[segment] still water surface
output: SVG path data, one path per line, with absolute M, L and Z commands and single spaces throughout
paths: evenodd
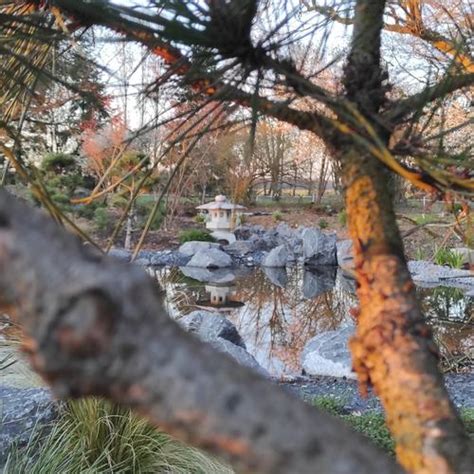
M 221 312 L 234 323 L 245 342 L 249 352 L 274 376 L 301 374 L 301 351 L 311 338 L 323 332 L 340 328 L 352 323 L 349 310 L 357 305 L 353 281 L 344 278 L 341 272 L 331 267 L 314 273 L 300 267 L 287 269 L 254 269 L 244 268 L 214 271 L 195 269 L 162 268 L 149 270 L 157 279 L 165 291 L 168 310 L 171 316 L 176 319 L 197 309 L 204 309 Z M 435 339 L 443 355 L 459 357 L 474 358 L 474 298 L 465 297 L 459 289 L 439 287 L 434 289 L 417 288 L 424 313 L 433 330 Z

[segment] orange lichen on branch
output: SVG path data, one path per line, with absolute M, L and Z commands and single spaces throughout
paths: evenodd
M 383 168 L 368 157 L 355 154 L 346 154 L 347 162 L 344 172 L 347 185 L 346 198 L 350 234 L 354 243 L 355 271 L 357 276 L 360 307 L 356 334 L 350 343 L 354 369 L 357 373 L 362 394 L 366 392 L 368 384 L 372 384 L 384 407 L 389 428 L 396 442 L 397 458 L 409 472 L 445 474 L 459 472 L 460 453 L 468 446 L 460 421 L 450 401 L 437 368 L 437 358 L 430 332 L 423 319 L 416 299 L 415 288 L 405 263 L 400 235 L 395 223 L 393 207 L 389 196 Z

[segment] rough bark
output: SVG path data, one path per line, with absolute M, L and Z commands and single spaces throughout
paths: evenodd
M 424 473 L 465 473 L 472 467 L 468 440 L 455 409 L 451 403 L 437 367 L 436 350 L 418 305 L 414 286 L 405 261 L 402 241 L 398 230 L 388 178 L 388 172 L 374 156 L 349 140 L 334 143 L 334 151 L 343 168 L 349 231 L 354 244 L 355 267 L 360 305 L 356 335 L 351 343 L 354 364 L 362 389 L 371 382 L 384 405 L 388 426 L 395 439 L 398 460 L 409 472 Z M 385 98 L 383 83 L 384 76 L 380 63 L 380 33 L 383 26 L 384 1 L 358 0 L 355 11 L 352 47 L 345 70 L 344 81 L 347 99 L 353 103 L 377 132 L 380 141 L 376 146 L 386 146 L 388 139 L 386 132 L 378 126 L 376 118 Z M 362 126 L 359 133 L 365 134 Z
M 76 397 L 86 395 L 99 395 L 139 411 L 155 424 L 180 438 L 226 456 L 240 471 L 268 473 L 349 473 L 400 472 L 393 462 L 337 420 L 301 401 L 251 371 L 240 366 L 183 331 L 166 314 L 161 303 L 162 297 L 155 283 L 139 268 L 94 253 L 45 217 L 21 204 L 0 189 L 0 304 L 13 306 L 29 337 L 24 346 L 35 369 L 44 377 L 58 397 Z
M 468 473 L 473 464 L 473 457 L 469 450 L 469 442 L 455 409 L 451 403 L 437 367 L 437 351 L 418 305 L 414 288 L 403 254 L 403 249 L 388 188 L 386 172 L 370 157 L 363 157 L 354 153 L 346 157 L 347 163 L 344 174 L 347 187 L 346 196 L 349 229 L 354 243 L 355 267 L 360 305 L 356 336 L 351 342 L 352 360 L 362 388 L 368 383 L 372 383 L 384 406 L 388 425 L 395 440 L 398 461 L 410 472 L 423 473 Z

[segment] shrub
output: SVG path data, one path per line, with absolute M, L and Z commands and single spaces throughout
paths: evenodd
M 62 153 L 47 153 L 43 158 L 41 164 L 41 169 L 44 171 L 51 171 L 58 172 L 63 170 L 67 168 L 71 168 L 75 166 L 75 161 L 73 156 L 68 154 Z
M 237 215 L 236 222 L 237 225 L 241 226 L 245 225 L 248 221 L 248 218 L 246 214 L 245 214 L 242 213 Z
M 95 215 L 95 211 L 99 208 L 104 208 L 104 204 L 101 202 L 93 201 L 87 204 L 79 204 L 73 207 L 76 214 L 78 217 L 82 217 L 89 220 L 93 219 Z
M 70 200 L 68 196 L 63 193 L 57 192 L 51 195 L 51 199 L 57 204 L 60 205 L 69 204 L 70 202 Z
M 462 268 L 463 264 L 464 258 L 461 254 L 452 250 L 444 248 L 438 248 L 434 256 L 434 262 L 439 265 L 446 265 L 456 269 Z
M 155 204 L 155 202 L 151 200 L 137 200 L 135 203 L 135 207 L 138 217 L 143 225 L 148 219 L 150 215 Z M 154 218 L 150 228 L 152 230 L 158 230 L 161 226 L 166 214 L 165 206 L 164 202 L 161 202 L 160 206 Z
M 210 233 L 204 230 L 198 229 L 189 229 L 191 230 L 182 231 L 179 236 L 180 243 L 184 243 L 190 241 L 198 241 L 215 242 L 215 240 Z
M 338 221 L 342 226 L 346 226 L 347 222 L 347 213 L 345 209 L 342 209 L 338 214 Z
M 195 448 L 188 447 L 156 429 L 144 420 L 125 410 L 97 397 L 67 402 L 64 412 L 57 423 L 52 425 L 50 433 L 43 437 L 38 434 L 32 437 L 25 449 L 16 448 L 10 453 L 3 474 L 29 473 L 31 474 L 56 473 L 143 473 L 206 474 L 231 473 L 229 468 L 213 460 Z
M 328 228 L 329 224 L 325 219 L 320 219 L 318 224 L 320 228 L 320 229 L 324 229 Z
M 97 230 L 101 231 L 105 231 L 108 227 L 110 223 L 110 218 L 106 208 L 100 207 L 94 210 L 94 223 Z
M 198 224 L 204 224 L 206 221 L 206 216 L 204 214 L 200 214 L 200 213 L 195 216 L 194 221 Z
M 282 220 L 282 212 L 278 210 L 277 210 L 273 212 L 272 215 L 273 220 L 277 222 Z

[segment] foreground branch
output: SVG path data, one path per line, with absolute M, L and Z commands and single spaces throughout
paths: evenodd
M 48 381 L 58 398 L 97 395 L 137 410 L 155 424 L 182 439 L 223 455 L 242 471 L 269 473 L 346 473 L 401 472 L 388 458 L 337 420 L 313 408 L 184 332 L 165 313 L 158 287 L 141 269 L 99 255 L 40 214 L 19 203 L 4 191 L 0 192 L 0 303 L 13 305 L 30 339 L 26 345 L 33 367 Z

